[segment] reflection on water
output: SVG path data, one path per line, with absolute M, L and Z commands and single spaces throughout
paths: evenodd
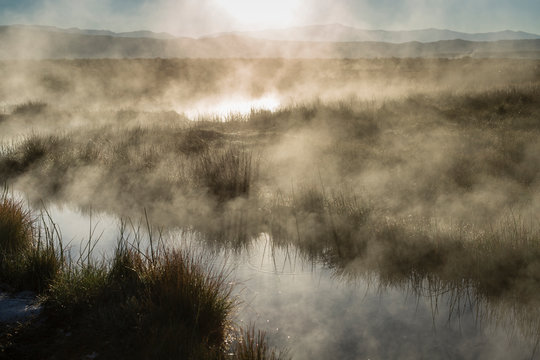
M 489 308 L 483 311 L 464 294 L 460 300 L 466 305 L 455 311 L 455 294 L 423 294 L 419 296 L 403 286 L 379 286 L 375 276 L 348 281 L 336 277 L 332 271 L 318 263 L 293 246 L 276 246 L 267 233 L 262 233 L 239 251 L 220 250 L 221 260 L 232 266 L 232 277 L 236 283 L 235 292 L 241 302 L 235 317 L 239 323 L 252 323 L 269 334 L 269 340 L 273 345 L 289 348 L 294 359 L 523 359 L 540 358 L 535 351 L 537 333 L 527 338 L 518 332 L 510 331 L 518 320 L 515 314 L 504 309 Z M 120 221 L 110 216 L 88 212 L 82 213 L 66 206 L 51 206 L 49 212 L 62 232 L 63 240 L 71 242 L 72 254 L 77 254 L 91 235 L 96 242 L 95 251 L 99 255 L 113 252 L 119 234 Z M 197 241 L 198 236 L 188 230 L 160 233 L 178 245 L 197 249 L 204 248 L 205 241 Z M 145 232 L 144 217 L 142 221 L 127 224 L 132 237 Z
M 175 110 L 178 112 L 183 113 L 191 120 L 195 120 L 206 117 L 212 118 L 216 118 L 224 120 L 232 117 L 239 116 L 241 117 L 249 115 L 253 111 L 262 110 L 273 111 L 277 110 L 280 105 L 280 101 L 278 97 L 271 95 L 267 95 L 259 98 L 231 97 L 232 98 L 223 98 L 219 100 L 212 101 L 208 100 L 197 104 L 194 108 L 179 108 Z
M 46 210 L 48 214 L 46 218 L 54 223 L 60 234 L 64 246 L 69 248 L 72 259 L 76 260 L 80 257 L 88 250 L 87 246 L 89 242 L 94 257 L 100 258 L 109 254 L 115 247 L 120 234 L 120 222 L 115 218 L 102 213 L 98 213 L 90 210 L 83 212 L 71 207 L 64 205 L 50 205 Z
M 244 303 L 238 317 L 241 322 L 255 322 L 257 327 L 266 330 L 275 346 L 286 345 L 291 351 L 294 359 L 422 359 L 523 359 L 538 358 L 534 354 L 535 344 L 526 340 L 515 334 L 511 337 L 500 316 L 494 321 L 481 322 L 476 306 L 462 306 L 458 312 L 449 305 L 452 301 L 449 295 L 419 297 L 400 288 L 380 288 L 375 279 L 358 279 L 354 283 L 338 281 L 330 271 L 298 255 L 290 249 L 270 249 L 266 236 L 261 236 L 250 249 L 238 257 L 235 275 L 239 282 L 239 293 Z

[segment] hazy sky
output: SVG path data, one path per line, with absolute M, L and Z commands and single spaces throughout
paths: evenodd
M 176 35 L 197 36 L 217 32 L 235 30 L 249 30 L 318 24 L 337 23 L 370 29 L 406 30 L 434 27 L 469 32 L 484 32 L 508 29 L 525 31 L 540 34 L 540 0 L 356 0 L 145 0 L 0 0 L 0 23 L 5 25 L 14 23 L 49 25 L 90 29 L 106 29 L 116 31 L 148 30 L 169 32 Z

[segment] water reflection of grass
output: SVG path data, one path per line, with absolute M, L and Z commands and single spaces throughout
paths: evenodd
M 412 218 L 396 219 L 382 219 L 372 204 L 358 203 L 358 198 L 350 197 L 344 202 L 343 194 L 337 195 L 341 204 L 348 204 L 343 212 L 343 206 L 336 207 L 335 198 L 331 196 L 325 198 L 321 190 L 311 188 L 304 193 L 296 191 L 295 197 L 309 196 L 308 202 L 290 200 L 289 205 L 284 207 L 282 199 L 272 214 L 269 230 L 274 246 L 282 247 L 292 243 L 305 258 L 315 260 L 332 269 L 337 278 L 353 282 L 359 277 L 373 280 L 376 287 L 400 288 L 420 297 L 429 298 L 437 307 L 446 306 L 450 317 L 460 318 L 462 312 L 473 311 L 479 321 L 502 324 L 534 341 L 540 337 L 540 315 L 538 311 L 540 283 L 538 273 L 540 266 L 540 233 L 533 223 L 510 214 L 498 224 L 488 229 L 467 224 L 457 224 L 451 227 L 443 226 L 430 219 L 420 220 Z M 317 207 L 312 203 L 317 198 Z M 351 216 L 358 220 L 351 222 Z
M 280 200 L 272 209 L 269 223 L 269 231 L 276 244 L 294 244 L 310 256 L 322 261 L 342 275 L 352 275 L 375 270 L 381 283 L 393 284 L 415 280 L 420 283 L 426 278 L 434 277 L 452 284 L 465 283 L 472 286 L 480 293 L 489 297 L 511 295 L 525 302 L 536 301 L 540 285 L 535 271 L 540 265 L 540 234 L 531 223 L 510 214 L 496 226 L 487 229 L 464 223 L 451 226 L 442 226 L 429 219 L 421 220 L 413 218 L 385 219 L 372 204 L 360 202 L 355 196 L 340 194 L 328 196 L 315 187 L 293 193 L 289 201 Z

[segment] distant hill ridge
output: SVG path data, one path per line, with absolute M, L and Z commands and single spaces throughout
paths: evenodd
M 349 42 L 360 41 L 398 43 L 415 42 L 433 42 L 447 40 L 488 41 L 511 40 L 540 39 L 540 35 L 519 31 L 506 30 L 494 32 L 478 33 L 468 33 L 436 28 L 400 31 L 378 30 L 366 30 L 340 24 L 330 24 L 326 25 L 316 25 L 278 29 L 271 29 L 260 31 L 244 31 L 222 32 L 203 36 L 199 39 L 226 36 L 237 36 L 268 40 L 289 41 L 338 42 Z M 158 33 L 146 30 L 126 32 L 115 32 L 107 30 L 82 29 L 76 28 L 64 29 L 52 26 L 28 25 L 12 25 L 8 27 L 75 34 L 135 38 L 174 39 L 179 37 L 163 32 Z
M 145 31 L 128 33 L 113 33 L 106 30 L 86 30 L 72 29 L 64 30 L 56 28 L 25 26 L 0 26 L 0 59 L 6 60 L 29 59 L 70 59 L 93 58 L 274 58 L 376 58 L 403 57 L 444 58 L 474 57 L 481 58 L 523 58 L 540 59 L 540 39 L 481 41 L 457 40 L 443 40 L 432 42 L 421 42 L 415 41 L 400 43 L 369 41 L 332 41 L 268 40 L 231 33 L 197 39 L 191 38 L 170 37 L 160 38 L 162 35 Z
M 65 33 L 87 35 L 108 36 L 117 37 L 140 38 L 167 39 L 172 39 L 176 38 L 175 36 L 164 32 L 158 33 L 146 30 L 142 30 L 129 32 L 123 32 L 117 33 L 112 31 L 106 30 L 83 29 L 75 28 L 71 28 L 65 29 L 52 26 L 34 25 L 10 25 L 7 27 L 25 29 L 46 31 L 51 32 L 60 32 Z
M 511 40 L 540 39 L 540 35 L 533 34 L 520 31 L 515 31 L 507 30 L 495 32 L 479 33 L 467 33 L 448 30 L 436 29 L 408 30 L 404 31 L 370 30 L 360 29 L 339 24 L 330 24 L 328 25 L 316 25 L 300 27 L 294 27 L 283 29 L 274 29 L 259 31 L 232 32 L 209 35 L 208 37 L 222 36 L 226 34 L 271 40 L 290 41 L 309 41 L 340 42 L 363 41 L 399 43 L 411 42 L 415 41 L 420 42 L 433 42 L 447 40 L 488 41 Z

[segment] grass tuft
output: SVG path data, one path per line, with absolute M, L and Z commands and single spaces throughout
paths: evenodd
M 249 196 L 256 173 L 256 166 L 254 166 L 252 152 L 243 147 L 231 146 L 223 150 L 207 151 L 201 154 L 195 165 L 195 175 L 197 180 L 205 184 L 211 194 L 215 196 L 221 201 L 228 200 L 240 196 Z
M 156 266 L 150 269 L 152 279 L 148 287 L 149 295 L 147 300 L 148 312 L 154 327 L 162 323 L 173 323 L 182 322 L 186 328 L 197 341 L 207 343 L 210 347 L 222 345 L 226 335 L 225 331 L 229 315 L 235 305 L 230 296 L 231 288 L 227 285 L 225 272 L 215 273 L 211 271 L 207 271 L 203 265 L 202 258 L 197 259 L 190 255 L 179 251 L 171 251 L 163 254 Z
M 12 113 L 13 115 L 26 116 L 32 116 L 37 115 L 41 113 L 47 108 L 48 104 L 44 102 L 38 101 L 30 101 L 16 106 Z
M 231 294 L 232 289 L 227 280 L 227 273 L 224 269 L 216 272 L 203 255 L 198 256 L 188 252 L 162 248 L 154 249 L 152 253 L 144 253 L 121 237 L 111 262 L 85 261 L 69 267 L 59 275 L 51 285 L 45 302 L 46 312 L 56 327 L 70 328 L 73 334 L 69 346 L 74 346 L 78 343 L 93 344 L 103 344 L 101 351 L 112 356 L 127 356 L 131 358 L 198 359 L 223 359 L 228 349 L 226 342 L 232 330 L 230 315 L 236 303 Z M 258 353 L 271 354 L 265 342 L 261 342 Z M 251 359 L 242 354 L 241 359 Z M 250 344 L 255 349 L 260 345 Z M 69 351 L 78 352 L 75 347 Z
M 265 332 L 261 331 L 255 331 L 254 327 L 250 327 L 243 331 L 241 338 L 236 347 L 235 355 L 236 354 L 235 359 L 242 360 L 279 360 L 288 358 L 287 352 L 279 353 L 272 349 L 268 346 Z
M 18 253 L 29 251 L 31 247 L 33 239 L 34 221 L 30 212 L 24 208 L 22 201 L 17 201 L 9 197 L 4 193 L 0 198 L 0 254 L 3 256 L 12 256 Z
M 22 201 L 11 198 L 4 192 L 0 200 L 0 280 L 5 282 L 18 289 L 45 292 L 50 284 L 59 273 L 63 265 L 63 258 L 61 254 L 61 245 L 56 244 L 48 232 L 37 227 L 35 219 L 30 211 L 23 206 Z

